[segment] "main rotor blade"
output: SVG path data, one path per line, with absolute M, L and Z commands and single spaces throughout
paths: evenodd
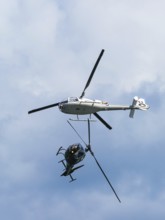
M 44 110 L 50 108 L 58 106 L 60 103 L 67 103 L 67 101 L 62 101 L 64 102 L 60 102 L 49 105 L 35 109 L 29 111 L 28 114 L 35 113 L 35 112 Z
M 85 95 L 85 91 L 89 85 L 91 81 L 97 67 L 102 56 L 104 52 L 104 49 L 102 49 L 100 54 L 93 68 L 88 80 L 84 89 L 80 97 L 81 98 Z
M 121 201 L 118 196 L 112 185 L 110 181 L 106 175 L 104 171 L 96 158 L 94 154 L 91 150 L 90 148 L 89 150 L 91 154 L 95 160 L 97 164 L 101 171 L 108 183 L 115 195 L 119 202 L 121 203 Z
M 97 113 L 93 113 L 97 119 L 101 121 L 108 129 L 112 129 L 112 128 L 101 116 Z

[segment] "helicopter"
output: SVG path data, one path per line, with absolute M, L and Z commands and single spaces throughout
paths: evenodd
M 130 115 L 129 113 L 130 118 L 133 118 L 136 109 L 137 110 L 145 110 L 149 109 L 149 105 L 146 104 L 144 99 L 139 97 L 135 96 L 131 105 L 115 105 L 110 104 L 106 101 L 96 100 L 89 99 L 84 97 L 85 96 L 85 92 L 88 87 L 90 84 L 94 74 L 101 59 L 103 55 L 104 51 L 104 49 L 102 49 L 91 72 L 87 82 L 82 93 L 79 97 L 70 97 L 66 100 L 49 105 L 34 109 L 29 111 L 28 114 L 29 114 L 40 111 L 50 108 L 58 106 L 60 111 L 67 114 L 77 115 L 77 118 L 79 121 L 78 116 L 81 115 L 90 115 L 92 114 L 102 123 L 109 129 L 112 129 L 111 125 L 108 124 L 97 112 L 103 111 L 122 110 L 130 110 Z
M 76 180 L 77 179 L 73 178 L 72 174 L 75 170 L 79 169 L 85 165 L 80 165 L 75 167 L 75 165 L 79 163 L 84 160 L 85 157 L 87 152 L 90 152 L 100 170 L 108 183 L 110 187 L 114 193 L 119 202 L 121 203 L 121 201 L 118 196 L 111 183 L 95 156 L 94 152 L 92 150 L 90 140 L 91 140 L 90 133 L 90 119 L 87 120 L 88 124 L 88 144 L 84 141 L 77 131 L 69 121 L 67 121 L 85 145 L 86 146 L 85 148 L 79 143 L 75 143 L 71 145 L 66 149 L 61 146 L 58 150 L 56 154 L 57 156 L 61 153 L 64 157 L 64 159 L 60 160 L 59 163 L 62 163 L 64 167 L 64 172 L 60 175 L 63 176 L 70 176 L 71 180 L 69 181 L 72 182 Z

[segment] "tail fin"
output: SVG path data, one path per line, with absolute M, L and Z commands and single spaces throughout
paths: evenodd
M 146 101 L 142 98 L 138 98 L 136 95 L 133 100 L 132 105 L 129 107 L 131 108 L 129 116 L 131 118 L 133 118 L 134 114 L 136 109 L 141 110 L 146 110 L 150 107 L 144 102 Z

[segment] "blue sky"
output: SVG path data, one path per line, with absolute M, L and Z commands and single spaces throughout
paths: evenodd
M 30 0 L 8 0 L 4 1 L 0 0 L 0 126 L 0 219 L 30 220 L 39 219 L 43 220 L 62 219 L 89 219 L 93 220 L 102 219 L 158 219 L 163 220 L 165 215 L 164 206 L 165 199 L 164 144 L 165 79 L 164 68 L 165 47 L 164 10 L 165 4 L 163 0 L 145 0 L 141 1 L 115 0 L 86 0 L 82 1 Z M 135 119 L 130 119 L 128 111 L 104 112 L 100 114 L 114 128 L 109 132 L 101 123 L 97 122 L 91 125 L 91 141 L 94 152 L 111 181 L 122 202 L 119 204 L 91 157 L 87 155 L 84 161 L 85 166 L 73 175 L 78 179 L 70 185 L 67 178 L 59 177 L 63 169 L 56 156 L 56 152 L 61 145 L 65 147 L 80 140 L 66 122 L 70 116 L 62 113 L 56 108 L 30 115 L 26 114 L 31 109 L 60 101 L 69 96 L 80 96 L 91 71 L 101 49 L 106 49 L 89 88 L 86 92 L 86 97 L 106 100 L 113 104 L 132 104 L 132 98 L 136 95 L 143 97 L 150 106 L 149 112 L 135 112 Z M 76 123 L 74 125 L 84 139 L 87 139 L 87 125 Z

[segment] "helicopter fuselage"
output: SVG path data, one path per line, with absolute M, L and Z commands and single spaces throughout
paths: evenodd
M 75 98 L 68 98 L 68 102 L 66 103 L 62 103 L 59 105 L 59 109 L 64 113 L 69 114 L 81 115 L 90 114 L 100 111 L 107 110 L 108 104 L 109 103 L 98 100 L 94 100 L 82 98 L 83 99 Z
M 60 175 L 62 176 L 66 176 L 70 175 L 72 181 L 75 180 L 71 175 L 74 171 L 80 168 L 85 165 L 82 165 L 75 167 L 74 166 L 79 163 L 84 159 L 86 155 L 85 150 L 80 143 L 76 143 L 78 144 L 73 144 L 69 146 L 66 150 L 61 147 L 59 149 L 57 153 L 57 155 L 59 154 L 63 154 L 65 159 L 61 161 L 65 167 L 65 171 Z M 63 150 L 65 150 L 65 153 L 60 152 Z
M 110 105 L 108 102 L 99 100 L 93 100 L 85 98 L 69 97 L 67 102 L 63 102 L 59 104 L 59 107 L 60 111 L 67 114 L 82 115 L 88 114 L 92 114 L 96 112 L 102 111 L 119 110 L 138 109 L 139 109 L 139 106 L 134 106 L 134 108 L 131 104 L 130 106 L 126 105 Z M 147 105 L 143 103 L 142 110 L 144 110 L 148 109 L 148 105 Z
M 69 146 L 65 152 L 65 159 L 68 165 L 73 166 L 78 163 L 82 161 L 84 158 L 86 154 L 85 155 L 85 151 L 84 149 L 80 143 L 76 144 L 73 144 Z

